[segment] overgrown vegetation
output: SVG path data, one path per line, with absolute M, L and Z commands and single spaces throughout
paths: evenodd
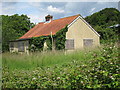
M 94 50 L 90 50 L 84 51 L 84 50 L 68 53 L 62 51 L 46 52 L 35 52 L 29 55 L 21 54 L 23 55 L 17 54 L 3 53 L 2 60 L 2 64 L 3 68 L 2 73 L 2 88 L 36 88 L 34 89 L 41 88 L 53 89 L 57 88 L 76 89 L 80 89 L 92 88 L 97 89 L 101 88 L 106 89 L 112 89 L 110 88 L 120 89 L 120 74 L 119 45 L 118 32 L 119 28 L 111 28 L 109 27 L 114 25 L 119 24 L 120 19 L 119 21 L 120 12 L 114 8 L 107 8 L 103 10 L 85 18 L 87 22 L 89 22 L 92 26 L 101 36 L 101 40 L 102 44 L 101 45 L 98 49 Z M 46 37 L 32 38 L 30 44 L 34 43 L 33 47 L 31 47 L 31 50 L 36 51 L 40 51 L 43 49 L 43 45 L 46 40 L 48 47 L 49 50 L 53 49 L 52 48 L 52 40 L 50 35 Z M 56 40 L 56 50 L 60 50 L 65 48 L 65 35 L 67 31 L 67 28 L 61 30 L 55 35 L 53 35 L 54 40 Z
M 3 66 L 5 66 L 9 67 L 10 71 L 16 69 L 21 70 L 25 69 L 23 70 L 33 69 L 39 67 L 44 67 L 56 65 L 60 65 L 66 62 L 69 62 L 74 60 L 72 59 L 79 60 L 82 62 L 86 61 L 84 60 L 89 60 L 90 57 L 91 59 L 91 54 L 90 52 L 87 56 L 83 53 L 85 53 L 85 51 L 81 51 L 73 53 L 66 54 L 66 52 L 62 51 L 57 51 L 53 52 L 49 51 L 51 52 L 36 52 L 32 54 L 28 55 L 24 54 L 25 55 L 17 54 L 4 53 L 2 58 L 3 60 Z M 17 58 L 18 57 L 20 58 Z
M 29 40 L 29 45 L 30 43 L 29 49 L 31 52 L 40 51 L 42 51 L 44 46 L 44 43 L 47 38 L 47 37 L 42 36 L 40 37 L 34 37 Z
M 98 50 L 86 52 L 78 52 L 67 54 L 62 53 L 58 53 L 38 54 L 30 56 L 24 56 L 20 58 L 16 59 L 19 55 L 15 55 L 11 56 L 7 55 L 8 56 L 3 55 L 3 77 L 2 81 L 3 83 L 2 88 L 47 88 L 51 89 L 56 88 L 78 89 L 83 88 L 119 88 L 120 76 L 119 71 L 120 73 L 120 61 L 118 58 L 118 46 L 116 45 L 107 45 L 107 46 L 102 47 Z
M 102 43 L 117 42 L 119 39 L 118 40 L 119 36 L 119 30 L 118 30 L 120 27 L 116 28 L 117 27 L 111 27 L 113 28 L 109 27 L 112 26 L 116 25 L 120 23 L 120 17 L 119 19 L 120 15 L 120 14 L 119 10 L 118 10 L 114 8 L 106 8 L 102 10 L 93 14 L 92 15 L 85 18 L 86 21 L 98 32 L 101 36 L 101 43 Z
M 68 30 L 67 25 L 66 27 L 57 32 L 55 36 L 55 47 L 56 45 L 55 49 L 57 50 L 61 50 L 65 49 L 65 45 L 66 37 L 66 33 Z
M 54 35 L 42 36 L 38 37 L 34 37 L 30 39 L 30 48 L 29 46 L 30 51 L 35 51 L 33 52 L 38 51 L 43 51 L 44 46 L 44 42 L 46 42 L 48 47 L 47 50 L 52 50 L 52 46 L 53 48 L 52 44 L 53 44 L 55 49 L 57 50 L 61 50 L 65 49 L 66 34 L 67 30 L 68 32 L 67 24 L 66 27 L 60 30 Z M 52 41 L 53 38 L 53 43 Z
M 7 15 L 2 15 L 0 16 L 2 19 L 1 23 L 2 23 L 1 27 L 2 25 L 2 51 L 4 52 L 9 50 L 9 41 L 18 39 L 20 37 L 23 35 L 34 26 L 34 24 L 30 22 L 30 17 L 29 19 L 27 15 L 20 15 L 17 14 L 9 16 Z

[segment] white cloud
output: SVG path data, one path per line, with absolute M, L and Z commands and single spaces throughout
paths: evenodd
M 65 11 L 61 9 L 54 7 L 51 5 L 47 7 L 47 10 L 54 13 L 64 13 Z
M 31 22 L 37 23 L 46 21 L 45 20 L 45 18 L 44 17 L 48 14 L 44 13 L 41 13 L 43 14 L 37 14 L 39 15 L 33 14 L 29 14 L 28 17 L 30 17 Z

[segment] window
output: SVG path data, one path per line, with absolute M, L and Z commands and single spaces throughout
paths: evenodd
M 26 50 L 30 49 L 29 48 L 29 41 L 26 41 Z
M 24 52 L 24 42 L 18 42 L 18 51 L 23 52 Z
M 10 49 L 13 50 L 14 48 L 14 42 L 10 42 Z
M 67 39 L 65 45 L 65 49 L 74 49 L 74 39 Z
M 92 46 L 93 44 L 93 39 L 83 39 L 84 45 L 86 47 Z
M 29 46 L 29 42 L 27 40 L 26 42 L 26 46 Z

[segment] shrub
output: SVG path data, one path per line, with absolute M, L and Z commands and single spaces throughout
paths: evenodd
M 92 54 L 92 57 L 90 61 L 83 63 L 77 60 L 73 60 L 72 62 L 69 62 L 60 66 L 56 65 L 51 67 L 40 67 L 36 68 L 33 70 L 14 70 L 11 72 L 10 73 L 9 68 L 4 66 L 3 69 L 2 88 L 47 88 L 51 89 L 58 88 L 75 89 L 86 88 L 120 88 L 120 73 L 119 75 L 120 70 L 120 66 L 118 56 L 118 48 L 119 47 L 111 45 L 113 46 L 108 46 L 104 47 L 101 49 L 101 53 L 98 53 L 95 51 L 88 52 Z

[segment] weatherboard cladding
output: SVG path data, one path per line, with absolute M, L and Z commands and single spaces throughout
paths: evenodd
M 55 35 L 56 33 L 67 25 L 68 25 L 79 16 L 81 15 L 74 15 L 76 16 L 72 16 L 59 19 L 53 20 L 49 23 L 42 22 L 36 25 L 36 26 L 31 29 L 25 34 L 21 37 L 18 39 L 23 39 L 35 37 L 43 36 L 47 36 L 51 34 L 52 31 L 52 35 Z

